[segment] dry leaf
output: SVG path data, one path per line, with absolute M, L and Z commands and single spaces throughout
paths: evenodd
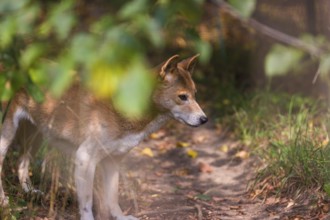
M 199 168 L 200 172 L 205 173 L 209 173 L 213 172 L 213 168 L 208 164 L 203 162 L 199 162 Z
M 241 159 L 247 159 L 249 157 L 249 153 L 243 150 L 238 152 L 235 154 L 235 157 L 237 157 Z
M 177 147 L 187 147 L 191 145 L 187 142 L 183 142 L 179 141 L 178 143 L 177 141 Z
M 154 157 L 154 153 L 153 152 L 150 148 L 146 147 L 148 148 L 144 148 L 141 152 L 141 154 L 146 156 L 153 157 Z
M 220 147 L 220 151 L 222 151 L 222 152 L 226 153 L 230 150 L 229 149 L 228 145 L 223 145 Z
M 294 205 L 295 205 L 294 201 L 290 200 L 292 201 L 288 202 L 288 206 L 287 204 L 286 208 L 289 208 L 293 206 Z
M 155 132 L 150 134 L 150 138 L 153 139 L 159 139 L 165 136 L 165 131 L 163 130 L 159 130 L 161 131 Z
M 196 158 L 198 155 L 197 151 L 190 149 L 188 150 L 187 151 L 187 155 L 191 157 L 192 158 Z

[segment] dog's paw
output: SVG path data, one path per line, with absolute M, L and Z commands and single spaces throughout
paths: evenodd
M 139 220 L 139 219 L 131 215 L 127 215 L 129 216 L 118 216 L 114 219 L 119 220 Z
M 7 207 L 9 204 L 9 199 L 6 195 L 4 198 L 0 198 L 0 206 L 3 207 Z
M 33 195 L 42 196 L 44 195 L 44 192 L 40 191 L 42 190 L 35 189 L 31 189 L 28 193 Z

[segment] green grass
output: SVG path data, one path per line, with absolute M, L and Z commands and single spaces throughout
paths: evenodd
M 231 106 L 233 110 L 232 114 L 220 119 L 220 121 L 232 127 L 236 135 L 260 160 L 262 165 L 256 176 L 252 189 L 256 191 L 261 195 L 284 194 L 291 196 L 301 196 L 310 189 L 317 190 L 330 195 L 330 146 L 328 143 L 328 124 L 327 107 L 324 101 L 296 95 L 292 96 L 287 94 L 266 92 L 263 91 L 245 96 L 240 104 Z M 231 99 L 242 100 L 241 98 L 234 95 Z

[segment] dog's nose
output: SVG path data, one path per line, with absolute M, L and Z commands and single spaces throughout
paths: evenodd
M 208 120 L 209 119 L 205 116 L 201 116 L 200 119 L 199 119 L 201 124 L 205 124 Z

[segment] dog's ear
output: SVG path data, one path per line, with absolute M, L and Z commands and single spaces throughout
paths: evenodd
M 197 57 L 199 57 L 199 54 L 196 54 L 196 55 L 189 58 L 185 59 L 179 63 L 178 62 L 178 66 L 190 72 L 191 74 L 193 71 L 197 61 Z
M 166 61 L 165 61 L 161 67 L 160 72 L 160 74 L 159 72 L 161 78 L 164 79 L 167 73 L 169 73 L 172 69 L 177 67 L 179 55 L 175 55 L 171 57 Z

